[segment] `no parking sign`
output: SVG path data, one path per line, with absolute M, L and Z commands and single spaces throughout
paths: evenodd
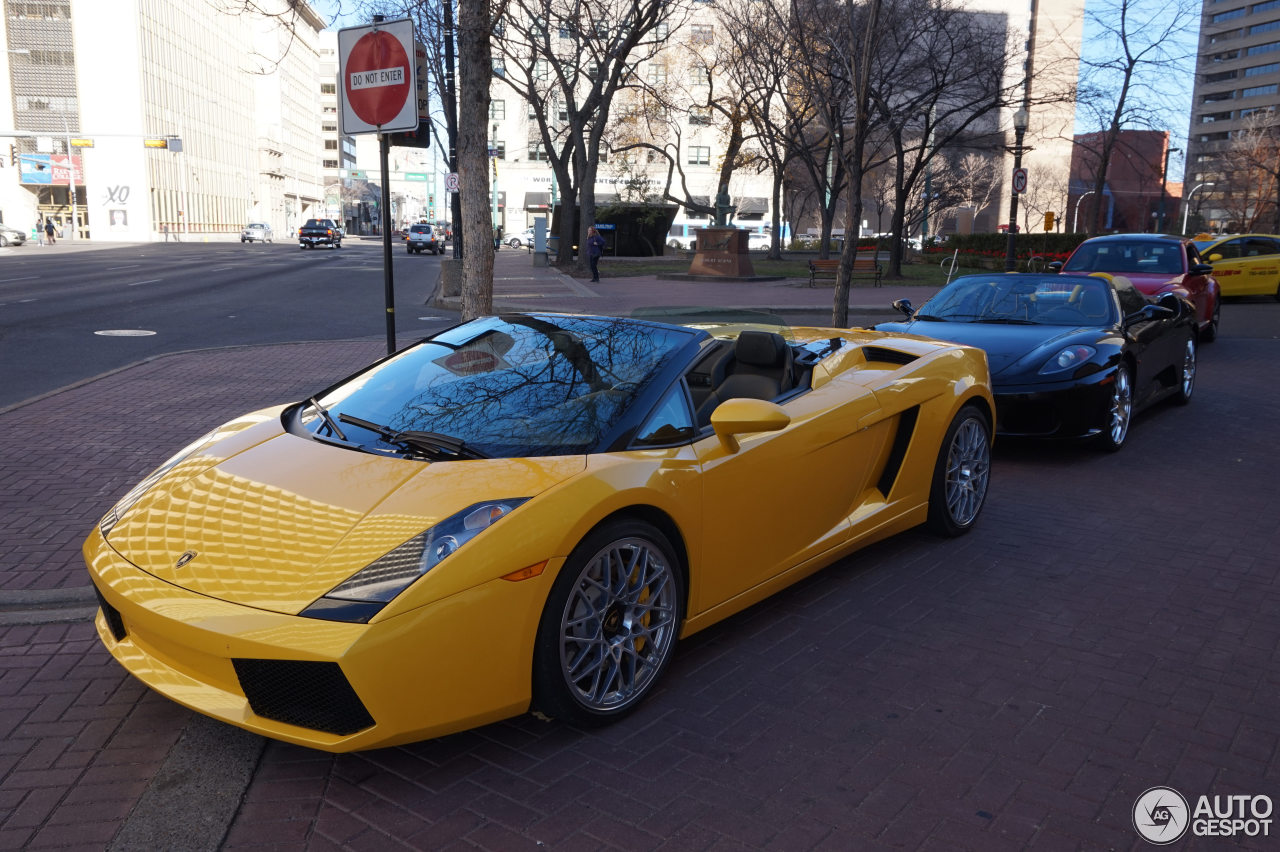
M 1017 194 L 1025 193 L 1027 189 L 1028 177 L 1027 168 L 1014 168 L 1012 180 L 1013 192 Z
M 414 56 L 414 34 L 412 20 L 402 19 L 368 26 L 346 28 L 338 31 L 339 67 L 338 91 L 341 103 L 340 116 L 342 133 L 349 134 L 416 130 L 419 119 L 415 93 L 416 63 L 410 58 Z

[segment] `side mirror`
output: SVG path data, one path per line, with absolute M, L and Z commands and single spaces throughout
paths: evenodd
M 1207 258 L 1210 263 L 1215 263 L 1222 260 L 1223 256 L 1219 253 L 1214 253 Z
M 909 318 L 914 314 L 914 308 L 911 301 L 908 299 L 899 299 L 892 302 L 892 307 L 902 313 Z
M 1182 314 L 1185 304 L 1183 300 L 1173 293 L 1163 293 L 1157 300 L 1157 305 L 1172 310 L 1176 316 Z
M 1123 323 L 1125 327 L 1139 322 L 1173 318 L 1177 316 L 1178 312 L 1162 305 L 1148 304 L 1138 311 L 1125 317 Z
M 1062 261 L 1051 261 L 1047 266 L 1048 270 L 1054 273 L 1059 273 L 1064 265 Z
M 777 431 L 790 424 L 790 416 L 778 405 L 770 401 L 746 398 L 735 398 L 723 402 L 712 413 L 710 423 L 726 452 L 735 454 L 740 448 L 736 436 L 742 434 Z
M 1199 263 L 1190 265 L 1189 274 L 1194 275 L 1207 275 L 1212 273 L 1213 267 L 1209 264 Z

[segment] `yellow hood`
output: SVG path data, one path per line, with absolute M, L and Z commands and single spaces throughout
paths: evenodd
M 525 459 L 493 459 L 432 463 L 387 457 L 342 449 L 283 432 L 209 467 L 185 475 L 179 470 L 164 478 L 134 505 L 108 535 L 108 542 L 123 557 L 154 576 L 196 593 L 277 612 L 295 614 L 369 563 L 443 519 L 485 499 L 530 497 L 585 469 L 584 456 Z

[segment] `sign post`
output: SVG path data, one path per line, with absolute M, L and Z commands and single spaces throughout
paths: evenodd
M 341 131 L 346 134 L 378 133 L 382 190 L 380 215 L 383 241 L 385 300 L 388 355 L 396 351 L 389 181 L 389 134 L 417 130 L 419 120 L 416 75 L 413 22 L 408 18 L 384 22 L 376 15 L 372 25 L 338 30 L 339 71 L 337 84 Z

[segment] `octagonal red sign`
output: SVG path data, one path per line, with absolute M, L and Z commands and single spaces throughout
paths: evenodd
M 405 19 L 366 27 L 349 28 L 339 31 L 340 89 L 342 97 L 341 122 L 343 133 L 414 130 L 418 123 L 416 91 L 416 64 L 413 59 L 413 24 Z

